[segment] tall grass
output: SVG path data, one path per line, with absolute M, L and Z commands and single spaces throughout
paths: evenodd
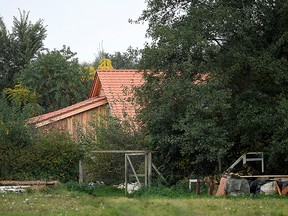
M 156 187 L 140 191 L 129 198 L 124 196 L 124 191 L 105 187 L 91 187 L 87 185 L 78 185 L 73 183 L 69 183 L 45 190 L 41 191 L 36 191 L 30 190 L 29 193 L 22 193 L 18 194 L 12 193 L 4 193 L 0 194 L 0 215 L 25 215 L 76 215 L 131 215 L 136 216 L 141 215 L 170 215 L 216 215 L 287 215 L 288 211 L 288 197 L 284 196 L 280 198 L 279 196 L 235 197 L 216 197 L 204 195 L 197 196 L 186 191 L 182 193 L 180 189 L 160 187 Z

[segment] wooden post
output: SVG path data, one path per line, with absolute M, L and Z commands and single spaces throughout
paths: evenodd
M 149 154 L 145 153 L 145 184 L 144 182 L 145 186 L 146 188 L 148 184 L 148 155 Z
M 213 195 L 214 187 L 213 179 L 211 178 L 210 177 L 209 188 L 209 195 Z
M 262 170 L 261 170 L 263 174 L 264 172 L 264 156 L 262 151 L 261 157 L 262 161 L 261 159 L 261 166 Z
M 128 182 L 127 184 L 128 178 L 128 165 L 127 160 L 127 156 L 125 153 L 125 184 L 124 182 L 125 186 L 125 196 L 127 196 L 127 188 Z
M 243 154 L 243 165 L 247 163 L 247 161 L 246 158 L 247 160 L 246 154 Z
M 150 150 L 147 154 L 148 154 L 148 165 L 147 163 L 148 167 L 148 187 L 152 186 L 151 185 L 152 170 L 152 154 Z
M 197 179 L 196 186 L 196 194 L 199 195 L 200 193 L 200 181 L 201 180 Z
M 79 161 L 79 183 L 83 183 L 84 181 L 83 163 L 81 159 Z
M 219 155 L 218 158 L 218 170 L 220 174 L 222 171 L 221 161 L 221 157 Z

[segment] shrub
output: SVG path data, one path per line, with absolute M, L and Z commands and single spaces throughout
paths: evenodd
M 58 180 L 62 182 L 73 181 L 77 181 L 78 175 L 78 164 L 79 160 L 82 156 L 82 153 L 78 146 L 67 135 L 54 132 L 46 134 L 39 132 L 34 136 L 33 142 L 29 146 L 21 147 L 12 144 L 0 143 L 0 147 L 1 155 L 5 156 L 0 158 L 0 178 L 7 180 L 21 180 L 44 179 L 48 180 L 51 179 Z
M 94 150 L 142 150 L 148 147 L 146 135 L 129 120 L 122 121 L 117 118 L 107 115 L 101 116 L 95 116 L 90 128 L 86 133 L 82 133 L 80 143 L 81 147 L 84 149 L 86 154 L 85 163 L 86 181 L 90 182 L 93 181 L 103 181 L 107 185 L 118 184 L 124 182 L 124 154 L 108 153 L 90 153 Z M 137 167 L 141 168 L 142 159 L 137 163 Z

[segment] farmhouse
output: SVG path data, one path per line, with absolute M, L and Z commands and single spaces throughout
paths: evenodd
M 95 116 L 104 115 L 112 115 L 122 119 L 125 117 L 133 118 L 135 115 L 135 106 L 131 100 L 133 88 L 139 86 L 143 83 L 142 72 L 135 70 L 124 70 L 102 69 L 96 71 L 88 99 L 84 101 L 75 104 L 59 110 L 31 118 L 29 122 L 33 124 L 37 127 L 35 128 L 56 129 L 60 131 L 67 132 L 74 138 L 76 134 L 76 125 L 81 127 L 84 131 Z

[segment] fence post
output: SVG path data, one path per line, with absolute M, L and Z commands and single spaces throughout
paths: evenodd
M 128 194 L 127 188 L 128 182 L 127 183 L 128 179 L 128 166 L 127 157 L 128 157 L 126 153 L 125 156 L 125 180 L 124 185 L 125 183 L 124 187 L 125 185 L 125 194 L 126 198 Z
M 209 185 L 209 195 L 213 195 L 214 187 L 214 185 L 213 178 L 210 178 Z
M 196 186 L 196 194 L 199 195 L 200 193 L 200 181 L 201 180 L 197 179 Z
M 152 186 L 151 185 L 152 170 L 152 154 L 150 150 L 147 154 L 148 154 L 148 187 Z
M 84 176 L 83 172 L 84 174 L 83 169 L 83 163 L 81 159 L 79 161 L 79 183 L 83 183 L 84 181 L 84 177 L 82 176 Z

